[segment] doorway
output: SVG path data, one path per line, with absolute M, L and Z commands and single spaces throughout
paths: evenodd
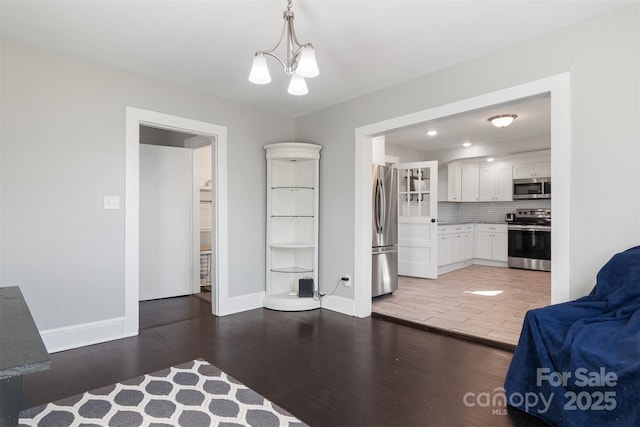
M 386 134 L 395 130 L 440 118 L 536 95 L 550 93 L 552 118 L 551 133 L 552 144 L 551 151 L 554 162 L 552 166 L 552 174 L 555 178 L 552 205 L 555 232 L 552 237 L 552 251 L 554 255 L 554 265 L 551 278 L 551 303 L 567 302 L 570 296 L 569 265 L 570 234 L 569 219 L 570 136 L 569 103 L 569 72 L 559 75 L 527 83 L 517 86 L 376 123 L 355 129 L 355 192 L 354 275 L 356 279 L 354 285 L 354 315 L 365 318 L 371 314 L 371 262 L 368 250 L 371 219 L 371 194 L 367 190 L 371 179 L 372 141 L 374 137 Z
M 227 127 L 162 113 L 130 107 L 126 107 L 125 161 L 126 165 L 125 186 L 125 276 L 124 303 L 125 315 L 124 336 L 137 335 L 139 327 L 140 227 L 140 125 L 208 137 L 211 143 L 211 163 L 214 174 L 212 178 L 212 222 L 211 227 L 213 236 L 211 265 L 212 281 L 215 285 L 212 301 L 212 315 L 223 315 L 231 313 L 228 284 L 228 228 L 227 175 Z
M 212 179 L 213 175 L 211 157 L 212 137 L 140 125 L 140 273 L 139 296 L 141 301 L 194 294 L 194 295 L 211 303 L 213 255 L 213 230 L 211 224 L 215 222 L 212 206 Z

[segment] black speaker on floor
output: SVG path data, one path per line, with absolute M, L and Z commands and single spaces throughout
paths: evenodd
M 302 278 L 300 279 L 299 280 L 299 284 L 298 297 L 313 297 L 313 292 L 314 288 L 313 279 L 311 278 Z

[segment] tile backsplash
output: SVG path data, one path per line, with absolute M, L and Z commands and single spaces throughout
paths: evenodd
M 551 209 L 551 200 L 547 199 L 543 200 L 524 200 L 508 202 L 438 202 L 438 222 L 477 222 L 500 223 L 504 223 L 505 214 L 509 212 L 514 212 L 518 209 Z

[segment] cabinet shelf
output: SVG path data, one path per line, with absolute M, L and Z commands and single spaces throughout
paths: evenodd
M 293 267 L 273 268 L 271 270 L 272 272 L 281 273 L 295 274 L 308 273 L 312 273 L 314 269 L 305 267 L 291 266 Z
M 275 218 L 312 218 L 315 216 L 311 215 L 273 215 L 270 217 Z

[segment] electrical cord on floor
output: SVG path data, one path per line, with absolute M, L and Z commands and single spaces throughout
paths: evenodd
M 340 278 L 336 284 L 336 285 L 331 293 L 322 293 L 319 291 L 314 291 L 313 298 L 314 300 L 319 301 L 326 295 L 333 295 L 337 290 L 337 289 L 341 283 L 345 281 L 344 278 Z

